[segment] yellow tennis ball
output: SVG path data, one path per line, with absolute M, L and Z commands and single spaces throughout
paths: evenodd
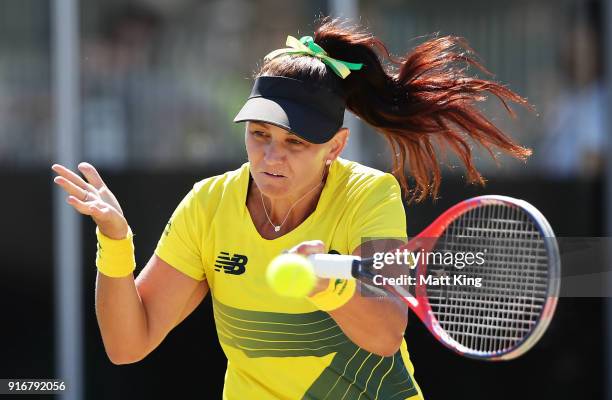
M 305 257 L 297 254 L 282 254 L 271 261 L 266 272 L 266 277 L 269 284 L 275 292 L 282 296 L 300 298 L 305 296 L 315 287 L 316 279 L 312 265 Z

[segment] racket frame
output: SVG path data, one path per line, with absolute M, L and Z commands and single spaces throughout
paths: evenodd
M 399 249 L 414 252 L 421 250 L 426 252 L 432 250 L 441 236 L 451 223 L 462 215 L 475 208 L 485 205 L 508 205 L 522 208 L 529 216 L 544 239 L 544 243 L 549 260 L 547 292 L 546 301 L 530 333 L 512 347 L 499 352 L 485 352 L 469 349 L 455 340 L 442 328 L 433 311 L 428 297 L 426 285 L 420 284 L 422 276 L 427 274 L 427 264 L 421 259 L 416 266 L 416 276 L 415 295 L 400 287 L 384 286 L 396 294 L 418 316 L 435 338 L 447 347 L 460 355 L 470 358 L 491 361 L 498 361 L 514 359 L 522 355 L 535 345 L 549 326 L 556 308 L 560 286 L 560 259 L 557 241 L 550 225 L 540 211 L 526 201 L 499 195 L 484 195 L 465 200 L 453 206 L 440 215 L 425 229 Z M 317 276 L 332 278 L 355 278 L 366 277 L 371 279 L 374 275 L 372 271 L 373 258 L 362 258 L 355 256 L 344 256 L 317 254 L 309 257 L 313 263 Z M 342 265 L 336 262 L 339 256 L 344 258 Z

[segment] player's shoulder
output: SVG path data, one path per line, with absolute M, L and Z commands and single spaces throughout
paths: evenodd
M 249 174 L 248 163 L 244 163 L 237 169 L 213 176 L 205 178 L 193 184 L 194 194 L 199 197 L 223 196 L 236 190 L 237 190 L 243 179 Z
M 394 176 L 390 174 L 374 168 L 352 161 L 341 158 L 337 158 L 334 164 L 339 182 L 349 192 L 359 192 L 367 188 L 372 188 L 378 186 L 399 186 Z
M 194 183 L 193 187 L 187 196 L 186 201 L 193 202 L 209 217 L 216 215 L 222 204 L 226 207 L 236 206 L 242 202 L 241 197 L 247 184 L 249 175 L 248 162 L 235 170 L 229 171 L 222 174 L 208 177 Z

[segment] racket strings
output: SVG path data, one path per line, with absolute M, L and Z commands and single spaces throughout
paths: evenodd
M 436 244 L 435 252 L 457 255 L 461 253 L 481 253 L 484 262 L 480 264 L 475 262 L 458 269 L 457 264 L 431 263 L 427 265 L 427 275 L 448 276 L 450 284 L 442 285 L 427 284 L 427 293 L 434 316 L 448 336 L 469 351 L 490 354 L 502 353 L 517 346 L 533 330 L 547 299 L 548 277 L 548 259 L 544 240 L 537 227 L 527 213 L 521 209 L 501 203 L 481 205 L 467 212 L 450 224 Z M 474 284 L 479 277 L 481 286 Z

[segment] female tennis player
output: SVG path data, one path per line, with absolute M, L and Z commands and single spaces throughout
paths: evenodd
M 238 169 L 197 182 L 174 211 L 151 258 L 136 279 L 132 232 L 116 198 L 91 164 L 82 163 L 77 167 L 85 179 L 61 165 L 54 164 L 55 180 L 69 195 L 66 201 L 80 213 L 91 216 L 97 225 L 98 250 L 97 257 L 96 313 L 107 354 L 114 364 L 134 363 L 144 358 L 211 293 L 218 337 L 228 360 L 223 399 L 388 399 L 422 399 L 404 339 L 407 322 L 406 306 L 392 298 L 366 297 L 355 290 L 355 281 L 319 280 L 313 291 L 303 298 L 283 298 L 273 292 L 264 280 L 268 262 L 285 250 L 305 255 L 324 252 L 369 256 L 364 253 L 395 248 L 407 238 L 402 194 L 418 200 L 437 193 L 441 181 L 435 146 L 448 145 L 465 164 L 468 181 L 483 182 L 472 162 L 468 136 L 490 151 L 495 147 L 524 160 L 531 151 L 519 146 L 484 117 L 474 105 L 489 92 L 501 99 L 525 105 L 525 100 L 499 84 L 467 76 L 465 68 L 455 68 L 458 61 L 481 67 L 470 56 L 468 46 L 456 37 L 438 37 L 419 46 L 402 58 L 391 57 L 382 41 L 363 30 L 325 18 L 313 37 L 288 38 L 286 46 L 267 55 L 256 77 L 251 93 L 234 121 L 246 122 L 245 139 L 248 161 Z M 351 133 L 341 125 L 347 108 L 389 140 L 394 166 L 394 176 L 339 157 Z M 409 189 L 405 171 L 414 178 L 414 188 Z M 398 238 L 379 239 L 364 245 L 362 238 Z

